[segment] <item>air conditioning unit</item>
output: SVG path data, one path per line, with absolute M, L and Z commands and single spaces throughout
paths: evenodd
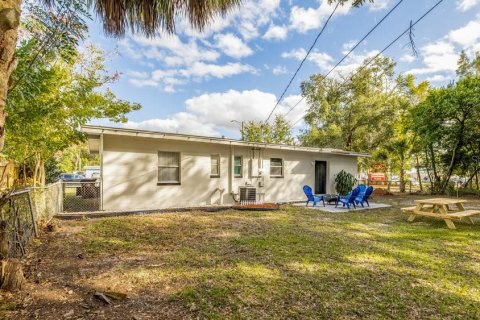
M 249 204 L 256 203 L 256 188 L 254 187 L 239 187 L 240 201 L 241 204 Z

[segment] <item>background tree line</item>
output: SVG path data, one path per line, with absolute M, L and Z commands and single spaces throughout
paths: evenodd
M 476 54 L 471 60 L 463 51 L 458 60 L 457 79 L 453 79 L 448 85 L 440 88 L 431 87 L 427 81 L 417 82 L 413 75 L 395 74 L 395 61 L 387 57 L 380 57 L 374 60 L 366 60 L 350 74 L 327 78 L 322 74 L 315 74 L 301 84 L 302 95 L 306 98 L 309 107 L 305 115 L 306 129 L 302 130 L 297 138 L 296 143 L 305 146 L 338 148 L 351 151 L 370 153 L 372 157 L 361 159 L 362 172 L 382 164 L 400 177 L 400 191 L 405 191 L 407 169 L 416 168 L 418 181 L 422 190 L 427 189 L 434 193 L 445 193 L 451 185 L 450 181 L 453 175 L 467 176 L 468 180 L 465 184 L 479 189 L 479 175 L 480 166 L 472 159 L 480 154 L 480 54 Z M 249 122 L 244 126 L 244 140 L 291 144 L 293 140 L 291 126 L 281 115 L 277 115 L 273 123 Z M 428 178 L 427 185 L 422 184 L 422 172 L 427 172 Z

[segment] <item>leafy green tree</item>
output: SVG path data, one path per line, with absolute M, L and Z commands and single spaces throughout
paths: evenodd
M 433 175 L 432 190 L 443 194 L 447 189 L 452 174 L 459 169 L 462 162 L 466 161 L 470 162 L 469 156 L 478 149 L 480 142 L 480 131 L 478 127 L 478 119 L 480 119 L 480 77 L 465 76 L 456 82 L 445 87 L 431 90 L 427 98 L 411 110 L 411 129 L 421 139 L 421 143 L 425 153 L 425 157 Z
M 293 144 L 294 140 L 291 132 L 291 128 L 290 124 L 286 121 L 284 117 L 280 115 L 276 115 L 273 124 L 260 122 L 250 121 L 244 124 L 243 129 L 243 139 L 247 141 L 262 142 L 266 143 L 287 144 Z
M 368 65 L 366 61 L 349 76 L 338 78 L 326 78 L 321 74 L 311 76 L 309 81 L 302 83 L 302 94 L 306 97 L 310 107 L 305 118 L 308 128 L 300 137 L 303 145 L 321 147 L 334 147 L 348 150 L 366 152 L 372 151 L 387 137 L 392 133 L 392 120 L 396 115 L 395 88 L 390 88 L 395 84 L 394 63 L 390 58 L 379 58 Z
M 137 104 L 133 104 L 116 98 L 108 88 L 103 91 L 97 90 L 118 80 L 118 75 L 109 75 L 104 68 L 105 53 L 90 45 L 85 52 L 73 55 L 67 60 L 53 55 L 42 63 L 35 64 L 34 68 L 29 67 L 30 72 L 25 78 L 12 92 L 7 106 L 10 121 L 7 125 L 9 132 L 6 143 L 6 151 L 9 156 L 21 163 L 28 161 L 32 163 L 34 175 L 34 183 L 41 185 L 45 183 L 45 162 L 53 158 L 58 152 L 82 141 L 83 136 L 76 130 L 82 125 L 94 118 L 107 118 L 113 121 L 122 122 L 127 121 L 126 114 L 141 107 Z M 29 56 L 33 47 L 28 40 L 17 50 L 19 55 Z M 13 76 L 14 80 L 22 75 L 24 66 L 19 65 Z M 21 58 L 20 63 L 29 61 Z
M 30 59 L 42 55 L 59 41 L 65 44 L 71 43 L 75 45 L 78 40 L 71 32 L 72 28 L 72 22 L 84 24 L 81 19 L 90 7 L 95 8 L 97 15 L 102 19 L 105 32 L 110 35 L 123 36 L 127 28 L 133 32 L 146 34 L 148 36 L 155 36 L 157 32 L 165 30 L 170 33 L 174 31 L 176 19 L 185 16 L 192 26 L 201 30 L 212 20 L 219 15 L 223 15 L 237 7 L 241 0 L 210 0 L 206 1 L 168 0 L 159 0 L 145 1 L 141 0 L 125 1 L 97 0 L 88 1 L 78 0 L 32 0 L 33 7 L 25 11 L 35 14 L 35 9 L 47 6 L 46 12 L 53 12 L 56 18 L 53 24 L 47 25 L 52 35 L 42 39 L 43 43 L 34 55 L 26 58 Z M 5 134 L 7 92 L 10 96 L 9 87 L 19 79 L 12 81 L 11 76 L 20 57 L 15 53 L 20 22 L 22 0 L 1 0 L 0 5 L 0 152 L 4 146 Z M 76 17 L 81 18 L 76 21 Z M 67 48 L 63 47 L 63 52 Z
M 468 56 L 464 50 L 462 50 L 459 59 L 458 58 L 457 68 L 456 72 L 459 77 L 476 76 L 480 76 L 480 52 L 477 52 L 475 56 L 471 61 Z

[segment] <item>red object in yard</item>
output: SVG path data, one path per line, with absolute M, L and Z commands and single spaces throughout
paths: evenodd
M 385 173 L 369 173 L 369 181 L 372 182 L 382 181 L 381 182 L 387 181 L 387 178 Z

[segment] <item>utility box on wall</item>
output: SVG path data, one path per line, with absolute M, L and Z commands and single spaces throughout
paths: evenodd
M 250 177 L 253 178 L 260 177 L 259 160 L 260 159 L 250 159 L 249 161 Z

